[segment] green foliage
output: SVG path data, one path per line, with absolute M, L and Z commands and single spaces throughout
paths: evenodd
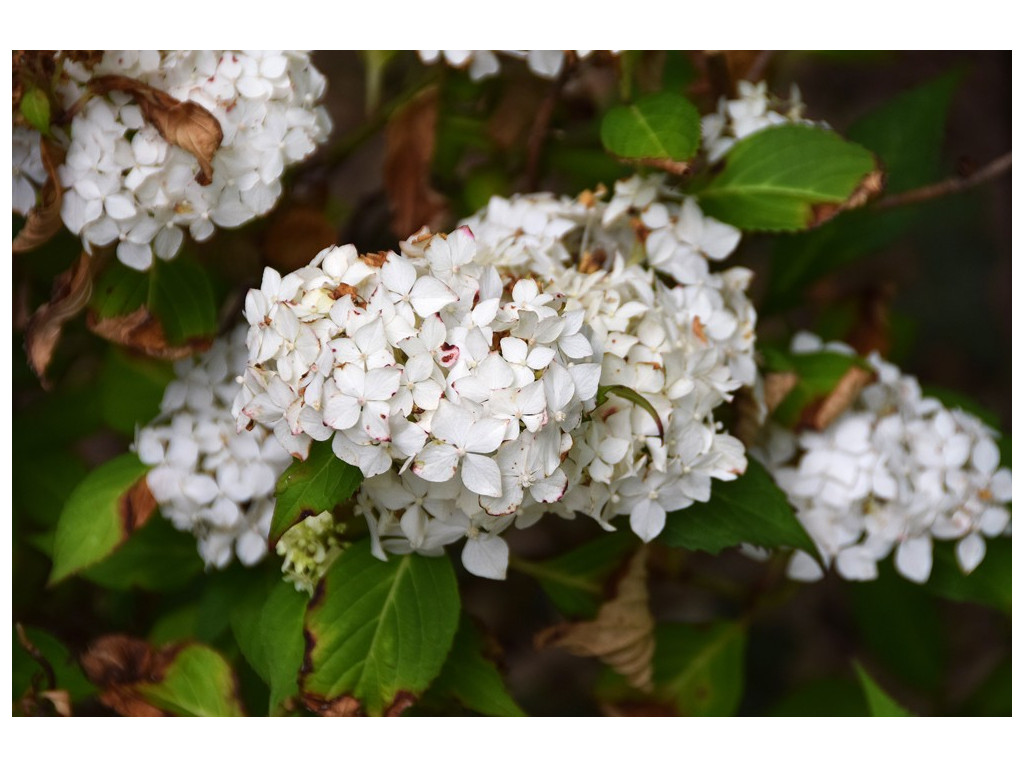
M 816 547 L 797 519 L 785 496 L 762 465 L 749 456 L 747 471 L 735 480 L 726 482 L 713 480 L 710 500 L 669 514 L 659 541 L 673 546 L 705 551 L 715 554 L 725 548 L 747 543 L 767 548 L 788 547 L 800 549 L 816 556 Z
M 656 645 L 653 666 L 656 691 L 668 696 L 679 714 L 691 716 L 726 716 L 735 714 L 743 694 L 746 633 L 742 624 L 731 622 L 718 622 L 705 627 L 683 624 L 660 624 L 656 630 Z
M 824 678 L 803 685 L 792 691 L 774 705 L 766 714 L 775 717 L 860 717 L 868 714 L 862 689 L 855 683 L 849 680 L 840 678 Z
M 306 696 L 329 702 L 346 695 L 354 697 L 368 715 L 381 715 L 403 695 L 419 696 L 440 672 L 454 639 L 460 610 L 460 600 L 451 563 L 446 557 L 432 558 L 413 554 L 381 561 L 372 556 L 368 542 L 363 541 L 346 550 L 328 571 L 307 611 L 305 625 L 307 636 L 307 655 L 301 687 Z
M 28 640 L 47 662 L 54 673 L 56 689 L 67 691 L 72 702 L 79 701 L 93 694 L 96 688 L 86 679 L 75 657 L 61 641 L 46 631 L 33 627 L 25 627 L 24 631 Z M 30 692 L 34 684 L 37 693 L 47 690 L 48 682 L 44 668 L 22 644 L 15 628 L 12 632 L 12 700 L 17 701 Z
M 626 557 L 640 542 L 631 532 L 620 532 L 612 534 L 602 533 L 592 540 L 562 555 L 539 563 L 520 561 L 514 561 L 514 568 L 536 578 L 546 594 L 562 614 L 571 618 L 591 618 L 595 616 L 604 598 L 605 586 L 609 576 L 619 568 Z
M 150 274 L 132 269 L 115 260 L 108 264 L 94 279 L 93 291 L 89 306 L 101 319 L 128 315 L 146 303 L 150 288 Z
M 796 426 L 806 408 L 833 391 L 838 383 L 849 370 L 856 366 L 867 368 L 867 364 L 858 357 L 830 351 L 783 355 L 775 351 L 770 357 L 768 365 L 771 370 L 794 372 L 798 377 L 798 381 L 772 414 L 772 418 L 780 424 L 791 428 Z
M 72 491 L 88 473 L 85 464 L 69 451 L 63 450 L 35 451 L 18 451 L 13 456 L 13 475 L 19 479 L 12 487 L 13 504 L 20 519 L 30 520 L 36 525 L 48 528 L 55 526 L 66 501 Z
M 272 547 L 287 530 L 306 517 L 313 516 L 332 509 L 338 504 L 350 498 L 362 481 L 362 476 L 358 469 L 347 464 L 336 457 L 329 441 L 321 443 L 314 442 L 305 461 L 295 460 L 280 478 L 277 485 L 275 508 L 269 537 Z
M 910 716 L 909 712 L 897 703 L 872 679 L 860 664 L 855 664 L 855 668 L 867 702 L 870 714 L 876 717 L 901 717 Z
M 169 363 L 142 357 L 131 356 L 113 346 L 109 350 L 98 382 L 103 419 L 109 426 L 127 436 L 134 437 L 137 428 L 147 423 L 159 414 L 161 400 L 166 386 L 174 377 L 173 368 Z
M 184 256 L 180 256 L 170 261 L 156 260 L 150 272 L 150 283 L 147 303 L 151 312 L 160 320 L 168 343 L 172 345 L 179 345 L 191 340 L 209 337 L 217 332 L 217 307 L 210 278 L 201 266 Z
M 933 555 L 933 566 L 927 587 L 936 594 L 954 601 L 982 604 L 1010 614 L 1012 609 L 1012 541 L 1008 538 L 986 539 L 986 552 L 984 560 L 971 574 L 965 575 L 958 565 L 955 554 L 955 542 L 936 542 Z
M 231 611 L 232 630 L 245 658 L 270 688 L 269 713 L 275 713 L 286 699 L 299 693 L 298 678 L 305 648 L 303 626 L 308 598 L 306 594 L 296 590 L 293 585 L 280 579 L 280 574 L 274 573 L 275 581 L 269 592 L 265 589 L 251 590 Z
M 865 179 L 876 168 L 873 155 L 861 146 L 845 140 L 832 131 L 803 125 L 781 125 L 760 131 L 736 143 L 727 156 L 725 168 L 697 193 L 704 213 L 744 230 L 795 231 L 806 229 L 816 224 L 837 206 L 845 204 Z
M 108 589 L 116 590 L 141 589 L 152 592 L 170 593 L 181 589 L 203 571 L 203 563 L 196 549 L 196 538 L 189 533 L 178 531 L 157 512 L 153 512 L 153 518 L 129 537 L 124 544 L 96 563 L 81 571 L 81 576 Z
M 181 716 L 241 716 L 245 714 L 238 699 L 237 682 L 229 664 L 218 652 L 209 647 L 197 644 L 184 646 L 176 655 L 159 682 L 139 684 L 137 691 L 146 701 L 163 710 Z
M 23 94 L 19 106 L 20 113 L 31 126 L 44 135 L 50 135 L 50 104 L 47 96 L 43 90 L 36 87 L 28 88 Z
M 451 651 L 440 673 L 428 691 L 428 697 L 436 700 L 453 699 L 467 709 L 485 715 L 504 717 L 524 716 L 525 714 L 509 694 L 495 664 L 485 655 L 484 638 L 472 619 L 463 612 L 460 620 Z
M 604 116 L 601 126 L 601 140 L 606 150 L 619 157 L 632 160 L 660 160 L 683 161 L 690 159 L 696 152 L 700 143 L 700 116 L 695 106 L 681 94 L 661 92 L 640 97 L 633 105 L 621 105 L 614 107 Z
M 886 193 L 899 193 L 931 182 L 938 178 L 946 115 L 960 76 L 950 73 L 899 95 L 854 123 L 849 130 L 849 137 L 877 154 L 886 173 Z M 774 249 L 768 292 L 764 305 L 766 313 L 783 310 L 800 303 L 804 289 L 814 281 L 843 265 L 888 246 L 904 233 L 917 217 L 912 209 L 874 210 L 869 209 L 844 215 L 811 232 L 778 238 Z
M 132 452 L 119 456 L 95 469 L 77 486 L 68 499 L 57 526 L 50 583 L 55 583 L 84 568 L 100 561 L 125 541 L 131 532 L 122 509 L 122 498 L 138 480 L 144 476 L 148 468 Z

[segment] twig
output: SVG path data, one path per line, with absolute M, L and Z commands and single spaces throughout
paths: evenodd
M 47 690 L 55 690 L 57 685 L 55 673 L 51 664 L 32 642 L 28 638 L 23 626 L 20 622 L 16 622 L 15 627 L 19 643 L 40 666 L 45 676 L 47 685 Z
M 962 177 L 953 177 L 937 183 L 890 196 L 884 197 L 876 203 L 876 208 L 885 209 L 922 202 L 969 189 L 994 179 L 1011 168 L 1011 153 L 1007 152 L 972 174 Z
M 564 65 L 562 71 L 552 85 L 537 111 L 528 139 L 527 150 L 526 185 L 526 192 L 536 191 L 539 182 L 540 166 L 540 159 L 552 118 L 563 88 L 569 77 L 571 71 L 576 63 L 568 59 Z
M 752 63 L 744 77 L 747 82 L 755 83 L 761 80 L 776 51 L 770 50 L 765 50 L 760 52 Z

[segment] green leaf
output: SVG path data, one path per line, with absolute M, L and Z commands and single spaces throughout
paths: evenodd
M 695 106 L 682 95 L 669 92 L 661 92 L 643 96 L 631 105 L 622 105 L 614 107 L 605 114 L 601 126 L 601 140 L 607 150 L 618 157 L 634 160 L 660 160 L 683 161 L 690 159 L 697 151 L 700 141 L 700 116 Z
M 713 480 L 710 500 L 669 514 L 665 528 L 658 540 L 673 546 L 705 551 L 715 554 L 725 548 L 739 545 L 744 542 L 771 549 L 786 547 L 801 549 L 817 557 L 817 551 L 811 539 L 798 521 L 783 492 L 778 488 L 765 468 L 749 455 L 747 471 L 735 480 L 726 482 Z
M 181 649 L 167 668 L 161 680 L 156 683 L 143 683 L 137 686 L 137 692 L 151 704 L 165 711 L 181 716 L 244 716 L 238 697 L 237 682 L 232 669 L 225 659 L 216 651 L 209 647 L 197 644 L 190 644 Z
M 511 697 L 495 664 L 485 656 L 483 637 L 471 618 L 462 614 L 451 650 L 440 673 L 427 694 L 435 698 L 453 698 L 467 709 L 484 715 L 504 717 L 526 715 Z
M 773 717 L 862 717 L 868 714 L 862 690 L 857 684 L 850 680 L 841 678 L 824 678 L 809 682 L 790 692 L 768 710 L 767 715 Z
M 594 618 L 604 598 L 605 585 L 610 575 L 619 568 L 628 553 L 635 549 L 640 542 L 631 532 L 620 532 L 604 534 L 560 556 L 541 562 L 524 561 L 516 559 L 512 562 L 513 569 L 534 577 L 547 595 L 562 614 L 571 618 Z
M 54 528 L 66 501 L 74 489 L 88 473 L 85 464 L 70 451 L 53 449 L 45 452 L 21 450 L 21 442 L 15 439 L 20 449 L 13 454 L 13 476 L 18 479 L 11 488 L 16 515 L 46 528 Z
M 132 452 L 117 457 L 92 471 L 74 490 L 64 506 L 57 527 L 50 584 L 56 583 L 73 573 L 102 560 L 126 540 L 133 530 L 132 515 L 126 514 L 122 500 L 135 483 L 144 477 L 148 469 Z
M 959 602 L 969 602 L 990 606 L 1008 614 L 1012 613 L 1012 588 L 1011 557 L 1012 543 L 1009 537 L 986 539 L 986 552 L 984 560 L 971 574 L 965 575 L 960 569 L 955 556 L 956 542 L 936 542 L 933 553 L 933 567 L 927 586 L 929 590 L 942 597 Z
M 786 370 L 796 373 L 798 377 L 797 383 L 773 412 L 772 418 L 783 426 L 792 427 L 796 425 L 806 408 L 832 392 L 846 373 L 854 366 L 868 367 L 860 357 L 829 351 L 788 355 L 785 359 L 786 363 L 781 367 L 774 366 L 774 370 Z
M 804 125 L 782 125 L 760 131 L 738 142 L 726 157 L 725 168 L 697 193 L 704 213 L 739 228 L 747 230 L 794 231 L 806 229 L 820 222 L 827 212 L 847 202 L 867 176 L 877 168 L 871 152 L 842 138 L 833 131 Z
M 57 689 L 67 690 L 72 701 L 77 701 L 92 695 L 96 689 L 85 677 L 75 657 L 61 641 L 46 631 L 33 627 L 25 627 L 25 633 L 28 640 L 50 665 L 53 670 Z M 33 684 L 33 678 L 38 678 L 37 693 L 45 690 L 48 684 L 43 668 L 22 645 L 15 629 L 12 629 L 12 700 L 17 701 L 29 692 Z
M 430 558 L 415 554 L 391 558 L 385 563 L 372 556 L 369 543 L 364 540 L 344 552 L 328 571 L 306 613 L 307 650 L 301 687 L 307 698 L 328 704 L 341 696 L 353 696 L 368 715 L 379 716 L 391 706 L 421 694 L 440 671 L 454 639 L 461 607 L 453 569 L 447 557 Z
M 111 345 L 99 379 L 100 399 L 103 419 L 109 426 L 127 436 L 133 437 L 138 426 L 146 424 L 159 414 L 161 401 L 166 387 L 174 377 L 173 367 L 168 363 L 147 358 L 130 356 Z
M 51 113 L 49 100 L 43 89 L 32 87 L 24 92 L 19 105 L 20 112 L 28 124 L 44 135 L 50 135 L 50 117 Z
M 84 569 L 79 575 L 110 590 L 142 589 L 150 592 L 167 593 L 174 592 L 185 586 L 203 571 L 203 562 L 197 551 L 196 539 L 192 534 L 178 530 L 157 512 L 153 512 L 153 518 L 130 536 L 124 544 L 102 560 Z
M 911 716 L 909 712 L 897 703 L 872 679 L 860 664 L 855 663 L 855 668 L 863 690 L 870 714 L 876 717 L 902 717 Z
M 888 193 L 900 192 L 930 183 L 939 177 L 946 118 L 959 75 L 951 73 L 902 94 L 855 122 L 849 130 L 849 137 L 877 154 L 886 173 Z M 775 245 L 764 307 L 766 312 L 780 311 L 800 303 L 805 287 L 841 266 L 889 246 L 915 222 L 917 211 L 912 209 L 874 210 L 870 209 L 851 212 L 807 233 L 779 238 Z
M 150 271 L 150 282 L 148 300 L 149 309 L 160 321 L 169 345 L 181 345 L 191 340 L 214 336 L 217 330 L 217 308 L 212 286 L 204 268 L 186 258 L 181 256 L 171 261 L 157 260 Z
M 742 697 L 744 678 L 745 630 L 741 624 L 732 622 L 718 622 L 705 627 L 683 624 L 660 624 L 656 631 L 656 646 L 653 664 L 655 689 L 658 693 L 670 697 L 680 715 L 697 716 L 729 716 L 735 714 Z
M 333 509 L 336 505 L 350 498 L 363 480 L 359 470 L 338 459 L 328 442 L 313 442 L 308 457 L 305 461 L 295 460 L 280 478 L 277 485 L 275 507 L 269 535 L 270 545 L 274 547 L 283 534 L 302 519 Z
M 146 303 L 150 287 L 150 274 L 131 269 L 115 259 L 94 280 L 93 292 L 90 302 L 90 308 L 101 318 L 119 317 L 130 314 Z
M 271 589 L 251 590 L 231 612 L 231 626 L 242 653 L 253 668 L 270 687 L 269 712 L 274 714 L 282 702 L 298 693 L 298 678 L 305 647 L 303 628 L 308 596 L 280 578 L 278 573 Z

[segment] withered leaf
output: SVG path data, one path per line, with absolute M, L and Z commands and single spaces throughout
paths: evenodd
M 799 375 L 792 371 L 767 372 L 764 379 L 764 401 L 768 414 L 772 413 L 799 382 Z
M 362 716 L 362 706 L 358 699 L 349 695 L 344 695 L 334 699 L 328 700 L 313 694 L 305 693 L 302 700 L 308 709 L 318 715 L 328 717 L 347 717 Z
M 29 364 L 40 380 L 44 388 L 50 387 L 45 374 L 61 335 L 64 323 L 84 309 L 92 294 L 91 257 L 83 252 L 78 260 L 70 269 L 57 275 L 52 286 L 50 301 L 39 307 L 28 321 L 25 332 L 25 345 Z
M 194 353 L 208 349 L 212 342 L 208 339 L 197 339 L 180 346 L 169 346 L 162 324 L 147 307 L 143 306 L 128 315 L 113 317 L 101 318 L 94 312 L 90 312 L 87 318 L 87 326 L 99 336 L 115 343 L 153 358 L 165 360 L 175 360 L 185 358 Z
M 808 427 L 820 431 L 825 429 L 850 407 L 865 387 L 874 380 L 876 374 L 859 366 L 852 366 L 842 377 L 831 392 L 825 397 L 810 405 L 801 415 L 801 426 Z
M 311 255 L 337 243 L 338 233 L 321 210 L 312 206 L 294 205 L 274 215 L 268 227 L 263 244 L 266 261 L 269 265 L 282 272 L 291 272 L 307 264 Z
M 647 548 L 643 547 L 633 556 L 618 583 L 616 597 L 602 605 L 593 621 L 562 624 L 547 628 L 536 635 L 534 644 L 539 648 L 552 647 L 561 648 L 577 656 L 598 657 L 626 679 L 633 687 L 646 692 L 652 689 L 652 665 L 654 650 L 654 619 L 649 609 L 646 579 Z
M 808 227 L 816 227 L 828 221 L 840 213 L 860 207 L 881 194 L 885 187 L 886 178 L 884 173 L 879 169 L 875 169 L 864 176 L 858 185 L 846 200 L 840 204 L 832 203 L 824 203 L 811 206 L 811 214 Z
M 129 535 L 147 522 L 157 506 L 157 502 L 149 487 L 144 475 L 119 499 L 119 512 L 125 536 Z
M 81 665 L 87 677 L 102 690 L 99 697 L 102 703 L 124 716 L 165 716 L 165 712 L 144 700 L 135 689 L 136 684 L 160 681 L 181 646 L 169 646 L 159 650 L 155 649 L 147 642 L 130 636 L 116 634 L 104 636 L 95 641 L 81 657 Z
M 68 717 L 72 716 L 70 694 L 65 690 L 51 690 L 40 693 L 41 698 L 45 699 L 51 703 L 59 716 Z
M 42 161 L 47 174 L 47 179 L 41 191 L 39 202 L 28 214 L 25 224 L 12 242 L 12 253 L 17 254 L 30 251 L 48 242 L 60 229 L 62 225 L 61 213 L 62 195 L 62 186 L 56 170 L 64 161 L 64 150 L 49 138 L 41 137 L 40 150 Z
M 448 212 L 447 202 L 444 196 L 431 186 L 430 175 L 435 144 L 438 108 L 438 89 L 434 87 L 427 89 L 391 118 L 386 129 L 386 154 L 384 162 L 384 184 L 389 200 L 392 218 L 392 230 L 397 237 L 404 238 L 424 225 L 436 230 L 443 224 Z
M 166 93 L 138 80 L 122 76 L 108 75 L 93 78 L 88 86 L 94 94 L 101 95 L 115 90 L 129 94 L 135 99 L 146 120 L 152 124 L 166 141 L 192 154 L 199 161 L 200 171 L 195 178 L 198 183 L 205 186 L 211 183 L 213 174 L 212 160 L 223 139 L 223 131 L 216 117 L 205 108 L 195 102 L 189 101 L 182 102 Z

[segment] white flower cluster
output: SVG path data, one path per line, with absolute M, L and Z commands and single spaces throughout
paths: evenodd
M 165 390 L 158 419 L 140 430 L 134 447 L 142 461 L 153 468 L 147 473 L 148 484 L 163 513 L 179 530 L 191 531 L 198 540 L 198 550 L 209 567 L 226 568 L 236 552 L 240 561 L 249 566 L 261 560 L 267 552 L 267 538 L 274 508 L 274 491 L 278 477 L 291 462 L 291 457 L 265 429 L 256 425 L 252 430 L 238 433 L 230 409 L 239 387 L 237 380 L 247 365 L 246 326 L 238 326 L 229 338 L 218 339 L 199 359 L 178 361 L 175 366 L 177 377 Z
M 305 591 L 312 595 L 317 584 L 344 549 L 345 545 L 342 536 L 346 528 L 345 524 L 336 522 L 329 510 L 314 516 L 306 517 L 283 534 L 276 547 L 276 553 L 283 557 L 282 570 L 284 580 L 293 584 L 298 591 Z
M 590 515 L 606 528 L 616 515 L 629 515 L 632 528 L 647 541 L 659 534 L 668 512 L 708 499 L 712 478 L 731 479 L 746 470 L 743 446 L 716 422 L 711 412 L 739 387 L 753 382 L 754 311 L 744 292 L 751 274 L 741 268 L 711 274 L 707 259 L 723 259 L 739 241 L 738 231 L 703 216 L 693 200 L 669 201 L 658 176 L 622 182 L 608 205 L 587 194 L 580 201 L 541 195 L 492 200 L 488 209 L 448 236 L 421 233 L 402 244 L 401 251 L 360 256 L 353 246 L 327 249 L 308 266 L 284 277 L 266 269 L 262 286 L 247 296 L 250 362 L 235 408 L 241 428 L 255 421 L 272 428 L 292 454 L 304 456 L 311 440 L 331 440 L 336 455 L 365 474 L 356 509 L 367 518 L 377 551 L 439 553 L 445 545 L 466 537 L 462 563 L 474 574 L 502 579 L 509 552 L 500 535 L 509 525 L 530 526 L 546 512 Z
M 459 69 L 467 68 L 471 80 L 478 81 L 497 75 L 500 71 L 501 66 L 498 53 L 514 58 L 524 60 L 532 73 L 543 78 L 553 80 L 560 75 L 565 64 L 567 51 L 558 50 L 514 50 L 492 51 L 486 50 L 466 51 L 453 51 L 419 50 L 418 54 L 424 63 L 431 64 L 443 59 L 448 66 Z M 571 52 L 579 59 L 587 58 L 594 51 L 583 50 Z
M 92 76 L 115 75 L 136 79 L 179 100 L 195 102 L 211 112 L 223 130 L 223 142 L 213 157 L 213 181 L 204 187 L 196 179 L 199 163 L 191 153 L 164 140 L 131 97 L 118 91 L 90 98 L 73 117 L 67 139 L 67 156 L 59 171 L 63 187 L 62 218 L 69 230 L 81 236 L 86 248 L 116 244 L 118 259 L 139 271 L 150 268 L 154 257 L 173 259 L 182 245 L 185 228 L 198 242 L 209 238 L 217 227 L 237 227 L 268 212 L 282 193 L 281 178 L 285 169 L 309 156 L 330 132 L 330 119 L 319 101 L 327 85 L 324 76 L 312 66 L 308 53 L 293 51 L 107 51 L 93 67 L 70 59 L 62 63 L 68 76 L 59 89 L 66 110 L 83 97 Z M 15 202 L 28 199 L 23 189 Z
M 1011 471 L 1000 467 L 1000 453 L 991 430 L 978 419 L 958 409 L 947 409 L 936 399 L 923 396 L 917 380 L 873 353 L 868 359 L 877 374 L 877 381 L 865 388 L 851 408 L 822 432 L 807 431 L 796 434 L 772 424 L 757 452 L 796 508 L 798 517 L 815 542 L 826 564 L 833 564 L 840 575 L 847 580 L 871 580 L 877 577 L 877 564 L 895 550 L 895 568 L 910 581 L 926 582 L 931 572 L 933 540 L 959 539 L 955 554 L 965 574 L 978 566 L 986 551 L 985 538 L 1010 533 Z M 790 577 L 812 581 L 823 576 L 820 568 L 810 556 L 796 552 L 789 564 Z M 814 352 L 823 348 L 819 338 L 799 333 L 793 340 L 794 352 Z M 852 355 L 848 346 L 832 342 L 824 348 Z
M 793 83 L 787 103 L 769 95 L 765 81 L 755 84 L 741 80 L 737 85 L 739 97 L 735 99 L 720 98 L 717 111 L 702 117 L 703 145 L 711 163 L 723 158 L 737 141 L 768 127 L 788 123 L 814 124 L 802 118 L 804 108 L 798 87 Z
M 25 217 L 36 204 L 37 191 L 45 183 L 47 175 L 40 152 L 40 133 L 30 128 L 16 125 L 12 127 L 12 210 Z
M 582 327 L 583 311 L 565 309 L 565 298 L 543 292 L 533 278 L 503 279 L 496 268 L 479 263 L 473 234 L 463 227 L 448 235 L 422 236 L 403 244 L 402 251 L 360 256 L 352 245 L 323 250 L 310 265 L 282 278 L 272 269 L 265 270 L 262 288 L 247 295 L 250 361 L 235 408 L 241 428 L 255 421 L 274 429 L 282 443 L 296 455 L 304 455 L 311 440 L 331 440 L 335 455 L 363 472 L 362 509 L 385 547 L 433 552 L 465 535 L 470 537 L 462 555 L 468 570 L 485 575 L 503 575 L 508 548 L 496 534 L 513 522 L 525 497 L 544 503 L 556 501 L 567 488 L 559 457 L 572 445 L 571 432 L 594 403 L 600 371 Z M 391 530 L 401 531 L 403 541 L 392 547 Z

